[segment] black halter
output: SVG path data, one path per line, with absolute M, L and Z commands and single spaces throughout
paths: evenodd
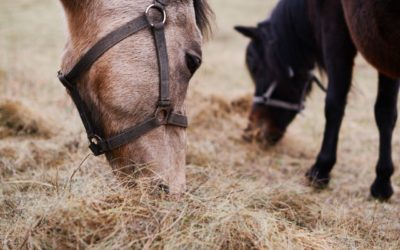
M 167 47 L 166 43 L 164 26 L 167 20 L 167 16 L 165 8 L 168 4 L 168 0 L 155 0 L 154 4 L 148 6 L 143 16 L 136 18 L 110 33 L 98 41 L 75 65 L 69 73 L 63 74 L 60 70 L 58 77 L 62 83 L 67 89 L 74 103 L 78 110 L 90 143 L 89 149 L 97 156 L 118 148 L 161 126 L 168 125 L 176 126 L 184 128 L 188 127 L 187 117 L 174 112 L 169 95 L 169 69 Z M 145 28 L 151 28 L 154 38 L 156 47 L 160 76 L 160 88 L 159 99 L 154 113 L 146 120 L 130 128 L 119 134 L 107 139 L 99 137 L 100 131 L 96 131 L 90 111 L 79 93 L 77 85 L 77 81 L 84 73 L 88 71 L 97 60 L 106 52 L 120 42 Z M 153 10 L 159 11 L 162 16 L 162 21 L 154 21 L 150 12 Z
M 267 90 L 262 96 L 255 96 L 253 102 L 256 104 L 275 107 L 283 109 L 292 111 L 301 112 L 305 107 L 305 102 L 308 88 L 309 88 L 312 83 L 316 83 L 319 88 L 324 92 L 327 92 L 327 90 L 318 78 L 312 74 L 310 74 L 310 76 L 302 92 L 302 94 L 301 99 L 299 103 L 292 103 L 282 100 L 280 100 L 272 98 L 272 96 L 278 85 L 278 81 L 274 81 Z

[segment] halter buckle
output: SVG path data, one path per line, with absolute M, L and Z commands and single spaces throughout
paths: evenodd
M 96 135 L 91 135 L 93 136 L 89 136 L 89 138 L 88 138 L 90 143 L 89 148 L 93 153 L 96 156 L 98 156 L 106 152 L 107 151 L 103 148 L 104 144 L 103 143 L 104 141 L 100 136 Z
M 147 20 L 151 27 L 155 28 L 159 28 L 163 27 L 166 22 L 167 18 L 167 15 L 165 9 L 162 5 L 158 4 L 151 4 L 146 8 L 145 15 Z M 150 14 L 150 12 L 153 8 L 162 14 L 162 21 L 160 22 L 152 22 L 154 21 Z

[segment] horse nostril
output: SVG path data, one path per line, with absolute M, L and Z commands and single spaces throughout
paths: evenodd
M 266 141 L 271 145 L 275 145 L 282 139 L 283 135 L 283 133 L 278 133 L 280 134 L 270 134 L 266 136 Z
M 170 193 L 169 186 L 164 184 L 160 184 L 158 185 L 160 189 L 160 190 L 166 193 L 167 194 L 169 194 Z
M 192 75 L 195 73 L 200 66 L 202 62 L 202 60 L 199 56 L 192 53 L 186 53 L 186 63 L 188 68 Z

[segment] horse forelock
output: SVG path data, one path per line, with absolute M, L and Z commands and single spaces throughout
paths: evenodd
M 208 0 L 193 0 L 196 18 L 196 22 L 200 30 L 203 34 L 204 35 L 211 33 L 211 24 L 210 20 L 213 16 L 214 14 L 209 5 L 207 1 Z

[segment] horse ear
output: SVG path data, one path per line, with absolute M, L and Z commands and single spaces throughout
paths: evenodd
M 256 27 L 251 27 L 239 26 L 235 26 L 234 29 L 243 35 L 250 38 L 257 38 L 258 36 L 258 31 Z

